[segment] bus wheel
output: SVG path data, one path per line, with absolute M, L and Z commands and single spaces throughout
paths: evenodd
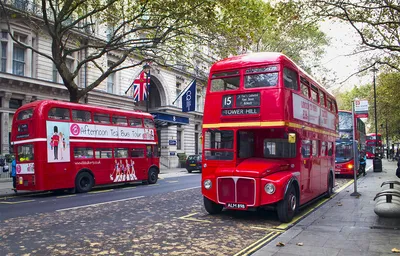
M 325 198 L 330 198 L 333 194 L 333 179 L 331 174 L 329 174 L 328 189 L 325 195 Z
M 291 185 L 284 198 L 284 199 L 279 202 L 278 201 L 277 209 L 278 217 L 280 221 L 286 223 L 290 222 L 293 218 L 297 210 L 297 195 L 295 189 L 293 185 Z
M 203 196 L 204 205 L 206 210 L 209 214 L 217 214 L 221 212 L 223 208 L 223 205 L 215 203 L 207 198 Z
M 151 168 L 148 173 L 148 184 L 155 184 L 157 182 L 158 178 L 158 173 L 156 169 L 155 168 Z
M 82 172 L 77 176 L 75 184 L 77 192 L 80 193 L 84 193 L 89 192 L 92 188 L 94 184 L 94 181 L 92 175 L 87 172 Z

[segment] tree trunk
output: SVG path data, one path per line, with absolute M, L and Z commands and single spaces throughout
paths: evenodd
M 69 89 L 70 98 L 70 102 L 77 103 L 79 103 L 79 101 L 81 97 L 78 92 L 78 90 L 71 89 L 70 91 Z

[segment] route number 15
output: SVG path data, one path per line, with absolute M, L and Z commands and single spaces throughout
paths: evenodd
M 225 95 L 227 96 L 223 96 L 222 103 L 222 107 L 225 108 L 232 108 L 233 106 L 233 95 Z

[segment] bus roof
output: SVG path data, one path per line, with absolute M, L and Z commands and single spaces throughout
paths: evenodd
M 274 63 L 278 63 L 283 61 L 287 61 L 292 65 L 297 68 L 300 73 L 304 76 L 313 81 L 321 89 L 328 95 L 333 98 L 335 97 L 330 93 L 323 87 L 317 82 L 305 71 L 294 63 L 290 58 L 283 54 L 278 52 L 256 52 L 230 57 L 226 58 L 213 64 L 210 70 L 210 73 L 214 73 L 219 71 L 236 69 L 239 67 L 243 68 L 244 67 L 251 67 L 265 64 L 268 62 Z
M 131 114 L 139 115 L 145 117 L 152 117 L 152 115 L 148 113 L 135 110 L 130 111 L 118 109 L 101 107 L 92 105 L 88 105 L 84 104 L 67 102 L 63 101 L 51 100 L 39 100 L 23 105 L 22 107 L 23 109 L 32 108 L 32 107 L 37 108 L 43 107 L 49 105 L 55 105 L 61 107 L 70 107 L 68 108 L 84 107 L 86 111 L 87 110 L 94 111 L 113 111 L 119 113 L 117 114 L 122 114 L 133 115 Z

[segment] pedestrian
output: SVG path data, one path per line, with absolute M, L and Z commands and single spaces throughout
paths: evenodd
M 16 191 L 16 161 L 14 156 L 12 156 L 12 161 L 11 165 L 12 165 L 11 175 L 13 182 L 13 189 L 16 193 L 17 189 Z
M 362 173 L 364 177 L 366 174 L 366 156 L 364 152 L 361 152 L 360 157 L 360 174 Z

